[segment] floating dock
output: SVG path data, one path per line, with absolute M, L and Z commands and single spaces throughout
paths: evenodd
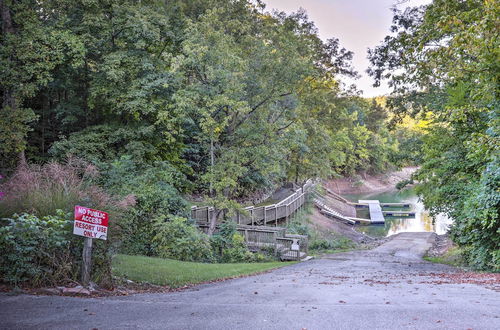
M 392 208 L 390 207 L 403 208 L 411 208 L 412 204 L 410 203 L 380 203 L 379 201 L 379 203 L 382 208 L 387 207 Z M 359 203 L 351 203 L 356 207 L 369 207 L 369 203 L 367 203 L 367 200 L 361 200 L 357 202 Z
M 405 211 L 382 211 L 383 215 L 387 216 L 396 217 L 415 217 L 415 212 Z
M 385 224 L 385 220 L 384 215 L 382 212 L 381 203 L 377 200 L 359 200 L 359 204 L 364 205 L 368 205 L 370 214 L 370 223 L 373 224 Z

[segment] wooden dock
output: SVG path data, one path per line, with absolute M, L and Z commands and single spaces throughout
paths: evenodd
M 370 214 L 370 222 L 373 224 L 384 224 L 385 220 L 380 203 L 378 200 L 359 200 L 359 204 L 361 204 L 368 205 Z

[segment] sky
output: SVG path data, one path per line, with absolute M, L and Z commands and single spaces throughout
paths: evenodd
M 324 40 L 334 37 L 339 39 L 341 46 L 354 52 L 352 64 L 362 77 L 356 80 L 341 79 L 348 84 L 355 83 L 359 89 L 363 91 L 363 96 L 370 97 L 389 94 L 390 90 L 385 83 L 377 88 L 373 87 L 373 79 L 367 75 L 366 70 L 370 64 L 367 58 L 367 49 L 376 47 L 388 33 L 392 20 L 392 13 L 391 9 L 396 2 L 404 2 L 397 8 L 402 9 L 409 6 L 427 4 L 431 0 L 410 0 L 406 1 L 396 0 L 264 0 L 267 10 L 277 9 L 289 13 L 294 12 L 303 7 L 307 12 L 310 20 L 314 22 L 319 30 L 319 36 Z

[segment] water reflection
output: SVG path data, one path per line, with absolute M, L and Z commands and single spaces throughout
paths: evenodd
M 413 209 L 415 212 L 415 218 L 400 218 L 386 217 L 386 221 L 385 225 L 357 226 L 357 230 L 365 233 L 371 236 L 388 236 L 403 232 L 435 232 L 438 234 L 442 234 L 446 233 L 453 220 L 442 214 L 432 217 L 418 198 L 412 188 L 401 191 L 388 192 L 376 194 L 369 194 L 351 195 L 345 196 L 350 200 L 355 201 L 362 199 L 375 199 L 384 202 L 408 202 L 413 204 Z M 369 218 L 369 212 L 365 209 L 358 210 L 358 217 Z

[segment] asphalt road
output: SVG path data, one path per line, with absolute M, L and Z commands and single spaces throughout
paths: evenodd
M 383 245 L 371 251 L 360 251 L 337 254 L 279 269 L 266 274 L 199 286 L 187 291 L 165 294 L 142 294 L 120 297 L 90 299 L 53 296 L 0 295 L 0 328 L 5 329 L 189 329 L 466 329 L 500 329 L 500 293 L 486 286 L 460 283 L 449 283 L 437 274 L 457 272 L 454 268 L 425 262 L 420 258 L 432 243 L 433 235 L 426 233 L 403 233 Z

